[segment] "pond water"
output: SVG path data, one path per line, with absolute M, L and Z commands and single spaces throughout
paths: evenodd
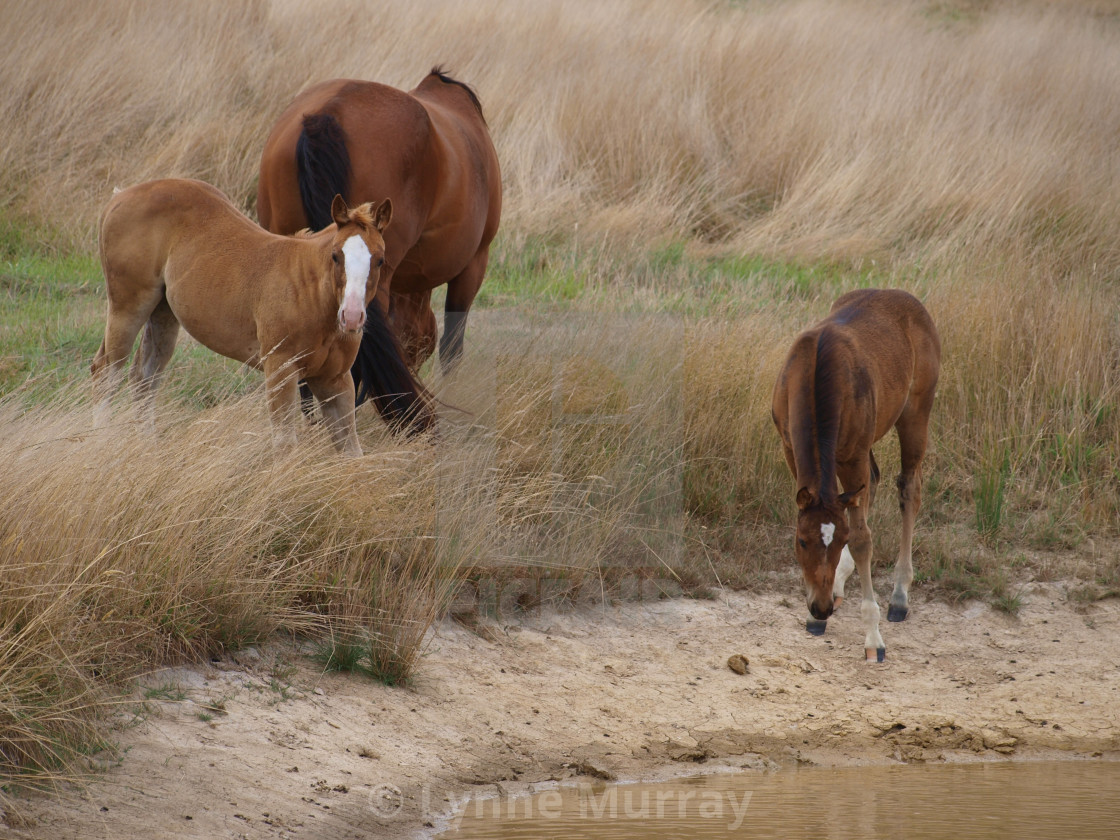
M 1014 838 L 1018 840 L 1113 840 L 1120 837 L 1120 761 L 1064 761 L 880 766 L 835 769 L 813 768 L 775 772 L 703 776 L 652 784 L 614 785 L 597 784 L 551 790 L 527 798 L 483 799 L 468 802 L 451 831 L 440 835 L 441 840 L 553 839 L 650 840 L 657 838 L 826 838 L 830 840 L 956 840 L 963 838 Z

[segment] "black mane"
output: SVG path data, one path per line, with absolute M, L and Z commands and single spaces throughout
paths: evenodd
M 456 85 L 465 90 L 474 105 L 485 122 L 480 100 L 471 86 L 450 76 L 445 70 L 443 65 L 436 65 L 429 73 L 439 78 L 443 83 Z
M 820 495 L 822 502 L 828 503 L 836 499 L 836 452 L 840 422 L 839 401 L 837 393 L 837 359 L 834 352 L 838 344 L 834 331 L 827 326 L 818 333 L 814 377 L 815 432 L 819 461 Z

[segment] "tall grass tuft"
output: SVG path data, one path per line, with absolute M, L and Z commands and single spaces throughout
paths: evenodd
M 309 432 L 304 447 L 290 453 L 273 453 L 259 393 L 197 414 L 170 406 L 155 438 L 138 431 L 124 409 L 115 428 L 91 432 L 88 406 L 25 407 L 11 396 L 0 403 L 0 449 L 9 468 L 0 477 L 0 541 L 4 554 L 5 585 L 0 600 L 0 748 L 6 776 L 21 768 L 60 765 L 89 746 L 96 721 L 125 691 L 127 678 L 164 664 L 193 660 L 261 641 L 277 630 L 322 636 L 359 618 L 377 633 L 377 649 L 392 665 L 395 681 L 407 679 L 427 631 L 453 584 L 457 556 L 422 524 L 435 502 L 430 492 L 413 507 L 397 507 L 433 476 L 431 452 L 394 445 L 359 462 L 338 461 L 321 435 Z
M 1008 451 L 1004 447 L 993 446 L 978 466 L 975 478 L 974 496 L 976 528 L 979 535 L 986 540 L 995 540 L 998 536 L 1002 525 L 1007 504 L 1007 491 L 1010 479 L 1010 460 Z

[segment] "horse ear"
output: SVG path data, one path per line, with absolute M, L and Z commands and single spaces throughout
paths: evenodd
M 375 226 L 378 232 L 383 232 L 390 222 L 392 217 L 392 206 L 390 198 L 386 198 L 374 211 L 374 220 Z
M 838 500 L 844 508 L 859 507 L 859 495 L 863 490 L 865 485 L 861 485 L 857 490 L 840 494 Z
M 813 496 L 810 490 L 806 487 L 801 487 L 798 491 L 796 497 L 796 503 L 799 509 L 800 510 L 804 510 L 813 504 Z
M 349 222 L 349 211 L 342 195 L 336 194 L 332 202 L 331 209 L 331 215 L 334 222 L 340 227 Z

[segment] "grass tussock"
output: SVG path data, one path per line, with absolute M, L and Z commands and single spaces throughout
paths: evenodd
M 378 675 L 393 683 L 406 680 L 426 632 L 452 589 L 458 556 L 423 525 L 435 501 L 421 490 L 433 480 L 432 457 L 424 448 L 400 448 L 356 462 L 338 462 L 318 435 L 297 452 L 274 455 L 256 395 L 195 416 L 171 411 L 158 437 L 145 436 L 124 419 L 117 427 L 90 433 L 88 414 L 55 407 L 27 410 L 8 399 L 2 404 L 6 469 L 0 487 L 5 515 L 0 523 L 0 543 L 4 548 L 5 585 L 0 607 L 0 665 L 5 676 L 0 715 L 0 752 L 6 777 L 24 765 L 52 767 L 87 742 L 90 723 L 117 698 L 124 679 L 161 665 L 235 650 L 279 630 L 326 637 L 344 636 L 359 621 L 385 654 Z
M 493 352 L 465 360 L 466 371 L 442 392 L 448 418 L 438 440 L 406 443 L 391 438 L 371 413 L 362 417 L 366 456 L 352 461 L 336 457 L 322 430 L 307 428 L 294 452 L 274 452 L 260 389 L 199 411 L 181 397 L 168 397 L 151 435 L 123 399 L 111 427 L 91 431 L 92 409 L 77 388 L 46 404 L 27 403 L 17 391 L 0 403 L 0 448 L 9 467 L 0 479 L 0 545 L 4 548 L 5 588 L 0 603 L 0 672 L 8 674 L 0 704 L 0 747 L 6 776 L 21 767 L 60 764 L 96 732 L 94 721 L 126 693 L 127 679 L 154 667 L 238 650 L 281 630 L 316 640 L 324 667 L 364 672 L 390 685 L 408 681 L 431 625 L 446 609 L 462 578 L 551 580 L 549 597 L 569 597 L 587 584 L 613 591 L 626 577 L 671 578 L 681 549 L 680 444 L 680 341 L 667 341 L 659 354 L 633 338 L 664 326 L 663 319 L 640 319 L 609 337 L 597 323 L 573 321 L 558 332 L 511 318 L 491 328 L 506 335 Z M 572 342 L 584 348 L 577 357 L 561 350 Z M 227 386 L 237 392 L 245 385 L 233 376 Z M 43 709 L 39 723 L 27 709 Z

